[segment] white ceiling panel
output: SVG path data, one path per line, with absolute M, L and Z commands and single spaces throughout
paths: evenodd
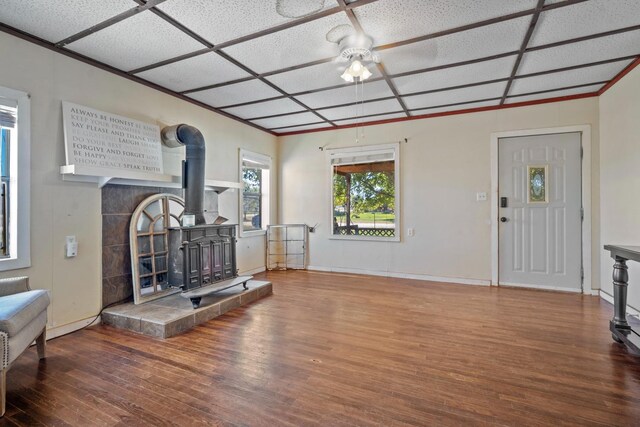
M 524 17 L 491 25 L 411 44 L 401 46 L 396 48 L 381 50 L 378 54 L 390 74 L 394 74 L 469 60 L 519 50 L 530 21 L 530 17 Z
M 325 37 L 327 32 L 338 25 L 351 25 L 345 13 L 339 13 L 271 34 L 223 49 L 227 53 L 256 72 L 267 72 L 317 60 L 336 56 L 339 52 L 336 44 L 328 42 Z
M 415 109 L 452 104 L 456 103 L 494 98 L 502 96 L 507 82 L 499 82 L 490 84 L 465 88 L 413 96 L 402 97 L 408 109 Z
M 278 86 L 290 94 L 343 84 L 347 85 L 344 80 L 339 77 L 346 68 L 347 64 L 343 63 L 328 62 L 322 64 L 298 69 L 266 77 L 270 81 Z M 381 76 L 376 66 L 369 65 L 368 68 L 372 74 L 372 78 L 376 78 Z
M 125 71 L 134 69 L 201 49 L 206 47 L 149 11 L 145 11 L 65 46 L 72 50 Z
M 368 100 L 387 97 L 392 97 L 393 93 L 384 79 L 379 81 L 368 82 L 363 85 L 357 84 L 357 90 L 355 84 L 340 88 L 298 96 L 296 98 L 311 108 L 318 108 L 349 103 L 364 100 Z
M 547 92 L 539 94 L 518 96 L 507 98 L 504 102 L 508 104 L 536 100 L 553 98 L 558 97 L 575 95 L 579 94 L 596 92 L 604 86 L 602 83 L 598 85 L 594 85 L 586 86 L 578 88 L 561 90 L 557 91 Z
M 274 100 L 225 109 L 223 110 L 229 113 L 245 119 L 295 112 L 304 110 L 305 109 L 295 102 L 287 98 Z
M 265 119 L 253 120 L 252 122 L 258 125 L 268 129 L 275 128 L 286 127 L 317 122 L 321 120 L 318 116 L 310 112 L 305 112 L 303 113 L 299 113 L 286 116 L 270 118 Z
M 372 102 L 359 105 L 356 110 L 356 106 L 349 106 L 320 110 L 318 112 L 329 120 L 334 120 L 346 118 L 351 118 L 357 116 L 364 116 L 373 114 L 394 113 L 402 111 L 402 108 L 395 98 L 391 100 L 388 100 Z
M 631 61 L 619 61 L 617 62 L 596 66 L 586 67 L 568 71 L 529 77 L 515 79 L 511 88 L 509 95 L 513 95 L 565 87 L 582 84 L 606 81 L 611 79 L 628 65 Z
M 431 90 L 485 81 L 509 77 L 512 71 L 516 55 L 494 60 L 481 62 L 464 66 L 454 67 L 392 79 L 395 85 L 400 94 L 406 94 L 415 92 Z
M 275 0 L 240 0 L 236 1 L 222 0 L 171 0 L 158 5 L 157 7 L 213 44 L 217 44 L 228 41 L 294 20 L 296 18 L 284 17 L 277 12 Z M 290 0 L 281 3 L 284 7 L 284 14 L 291 16 L 298 16 L 333 7 L 337 5 L 333 0 Z
M 138 74 L 139 77 L 178 92 L 197 88 L 242 78 L 250 76 L 250 74 L 223 58 L 217 54 L 212 52 L 169 64 L 164 66 L 148 70 Z
M 222 83 L 226 85 L 187 94 L 193 99 L 218 108 L 245 120 L 274 115 L 279 117 L 250 120 L 265 128 L 284 128 L 282 132 L 329 127 L 320 118 L 297 103 L 304 103 L 322 115 L 341 124 L 405 117 L 400 104 L 375 66 L 369 66 L 374 78 L 364 85 L 364 100 L 391 98 L 362 104 L 336 107 L 357 101 L 354 84 L 345 84 L 339 76 L 348 64 L 331 61 L 338 55 L 338 46 L 326 40 L 326 34 L 352 26 L 348 14 L 340 12 L 223 48 L 223 52 L 258 73 L 266 73 L 323 60 L 327 62 L 269 76 L 267 83 L 256 78 L 233 84 L 224 83 L 249 78 L 253 74 L 211 52 L 138 73 L 138 77 L 179 93 Z M 532 17 L 528 15 L 432 39 L 376 51 L 407 106 L 418 115 L 498 104 L 506 86 L 506 81 L 441 91 L 446 88 L 508 78 Z M 535 8 L 537 0 L 378 0 L 352 8 L 364 29 L 374 40 L 374 46 L 384 46 Z M 308 14 L 339 7 L 337 0 L 166 0 L 155 7 L 215 45 L 285 24 Z M 67 45 L 68 49 L 119 69 L 128 71 L 201 50 L 206 47 L 151 11 L 144 11 Z M 54 43 L 137 6 L 140 0 L 4 0 L 0 0 L 0 22 Z M 640 0 L 589 0 L 549 10 L 541 14 L 529 46 L 538 46 L 640 24 Z M 640 29 L 576 43 L 528 52 L 524 55 L 518 71 L 519 76 L 615 58 L 640 54 Z M 515 79 L 509 94 L 508 103 L 593 92 L 620 72 L 631 60 Z M 507 57 L 405 76 L 399 75 L 508 53 Z M 290 94 L 299 93 L 294 100 L 284 97 L 271 83 Z M 558 89 L 575 85 L 589 85 L 573 89 Z M 547 6 L 560 0 L 545 0 Z M 372 117 L 354 120 L 355 115 Z M 541 90 L 544 94 L 526 95 Z
M 192 98 L 198 100 L 215 107 L 233 105 L 272 97 L 281 96 L 282 94 L 261 81 L 257 79 L 223 86 L 207 90 L 191 93 L 187 95 Z
M 455 1 L 447 0 L 422 0 L 406 1 L 381 0 L 353 9 L 366 33 L 374 38 L 375 45 L 381 45 L 404 40 L 462 26 L 524 10 L 536 8 L 536 0 L 459 0 Z
M 529 45 L 536 46 L 607 31 L 640 24 L 640 0 L 590 0 L 577 4 L 550 10 L 541 14 Z
M 429 114 L 433 114 L 447 112 L 465 110 L 482 107 L 495 106 L 499 105 L 500 100 L 491 100 L 493 101 L 474 102 L 453 106 L 422 109 L 421 109 L 410 112 L 414 116 Z
M 344 125 L 370 122 L 398 118 L 405 118 L 407 117 L 405 113 L 396 113 L 394 114 L 386 114 L 368 117 L 356 119 L 351 119 L 335 121 L 336 125 L 341 126 L 339 125 Z
M 320 123 L 318 124 L 302 126 L 299 126 L 280 128 L 273 130 L 276 132 L 282 134 L 282 133 L 293 132 L 308 130 L 315 129 L 321 129 L 323 128 L 330 129 L 334 127 L 327 123 Z
M 524 55 L 518 73 L 525 74 L 604 60 L 627 56 L 640 54 L 640 30 L 614 35 L 556 47 L 529 52 Z
M 138 5 L 130 0 L 114 0 L 106 1 L 84 0 L 69 0 L 55 2 L 55 8 L 51 0 L 21 0 L 17 1 L 2 1 L 0 7 L 0 21 L 8 25 L 49 41 L 55 43 L 137 6 Z

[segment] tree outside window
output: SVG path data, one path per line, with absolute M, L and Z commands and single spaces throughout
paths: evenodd
M 271 165 L 271 158 L 257 153 L 250 152 L 246 150 L 240 150 L 240 178 L 242 181 L 243 187 L 240 199 L 240 233 L 241 237 L 256 234 L 263 234 L 266 227 L 269 223 L 269 176 Z
M 393 146 L 385 148 L 370 146 L 342 150 L 336 149 L 330 154 L 332 171 L 332 206 L 333 236 L 350 236 L 350 238 L 387 238 L 398 240 L 398 211 L 397 201 L 399 200 L 397 175 L 398 171 L 397 148 Z
M 262 170 L 258 168 L 243 167 L 243 199 L 242 222 L 243 230 L 248 231 L 262 229 L 261 210 L 262 200 Z

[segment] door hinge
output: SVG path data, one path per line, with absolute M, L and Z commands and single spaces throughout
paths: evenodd
M 581 217 L 581 221 L 584 221 L 584 209 L 582 206 L 580 210 Z
M 580 148 L 580 154 L 581 160 L 584 156 L 584 150 L 582 146 Z
M 580 273 L 581 280 L 581 284 L 584 284 L 584 268 L 585 267 L 581 266 Z

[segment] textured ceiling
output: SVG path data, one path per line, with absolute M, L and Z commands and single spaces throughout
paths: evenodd
M 367 122 L 595 93 L 640 56 L 640 0 L 279 0 L 111 0 L 107 1 L 79 0 L 4 0 L 0 9 L 0 29 L 48 47 L 83 56 L 82 60 L 165 90 L 253 126 L 279 134 Z M 374 76 L 357 90 L 339 78 L 346 64 L 332 60 L 338 53 L 337 45 L 326 40 L 327 31 L 349 25 L 372 36 L 380 64 L 368 64 Z

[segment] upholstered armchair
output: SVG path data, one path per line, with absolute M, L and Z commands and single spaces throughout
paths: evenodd
M 27 276 L 18 278 L 0 279 L 0 366 L 1 370 L 0 377 L 0 416 L 4 416 L 6 405 L 6 374 L 14 361 L 20 355 L 36 340 L 38 356 L 42 360 L 45 356 L 46 327 L 47 319 L 47 308 L 50 302 L 48 292 L 44 290 L 30 290 Z

